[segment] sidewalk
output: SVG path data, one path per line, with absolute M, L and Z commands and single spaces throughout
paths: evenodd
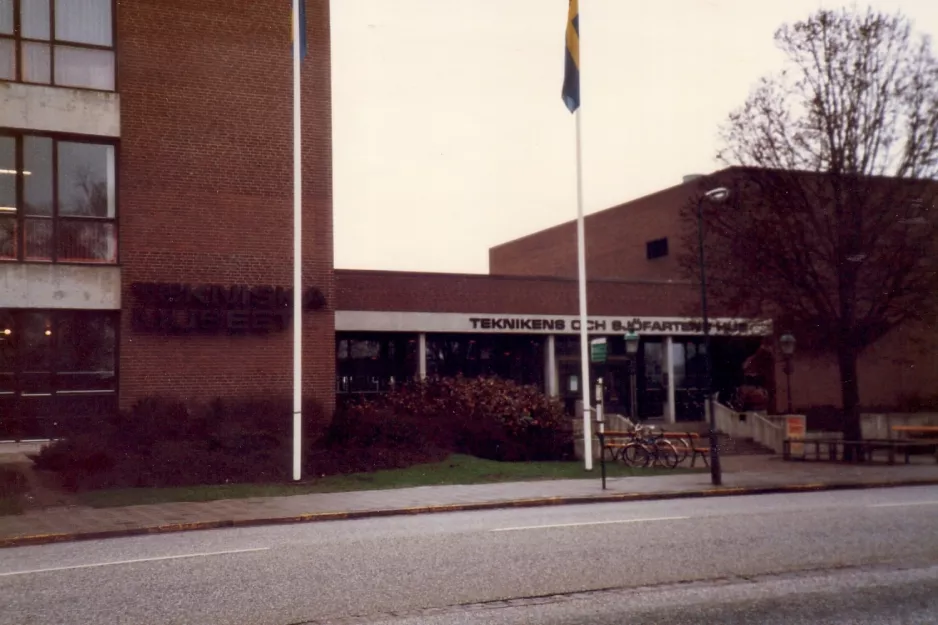
M 586 503 L 732 495 L 923 484 L 938 484 L 938 464 L 923 458 L 910 465 L 843 466 L 818 463 L 785 462 L 770 456 L 731 456 L 723 459 L 723 487 L 712 488 L 709 473 L 702 473 L 608 479 L 607 491 L 600 490 L 599 467 L 595 466 L 595 479 L 523 482 L 453 486 L 432 486 L 390 490 L 364 491 L 201 502 L 182 502 L 99 509 L 80 506 L 64 506 L 26 512 L 22 515 L 0 517 L 0 547 L 99 538 L 206 529 L 439 512 Z

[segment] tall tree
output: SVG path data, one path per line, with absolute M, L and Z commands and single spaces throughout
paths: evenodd
M 927 38 L 913 35 L 910 22 L 900 15 L 821 10 L 805 20 L 778 28 L 774 40 L 788 59 L 785 69 L 760 81 L 742 107 L 732 113 L 722 129 L 723 148 L 718 157 L 729 169 L 734 202 L 703 209 L 710 297 L 738 313 L 768 314 L 780 320 L 780 330 L 796 331 L 800 345 L 836 355 L 840 376 L 845 438 L 860 440 L 858 356 L 899 324 L 928 318 L 936 309 L 938 244 L 934 230 L 938 193 L 938 66 Z M 684 266 L 694 278 L 699 275 L 696 234 L 690 232 Z M 686 223 L 696 223 L 697 203 L 687 207 Z

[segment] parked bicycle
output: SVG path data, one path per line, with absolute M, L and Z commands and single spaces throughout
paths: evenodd
M 682 456 L 674 443 L 667 438 L 653 426 L 636 426 L 633 439 L 620 450 L 619 457 L 627 466 L 638 467 L 658 466 L 673 469 L 687 456 L 686 446 Z

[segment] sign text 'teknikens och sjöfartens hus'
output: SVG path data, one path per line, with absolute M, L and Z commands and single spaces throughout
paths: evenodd
M 345 331 L 459 333 L 552 334 L 577 333 L 580 329 L 580 317 L 572 315 L 503 315 L 460 313 L 446 313 L 336 310 L 336 331 Z M 592 316 L 587 320 L 589 332 L 600 334 L 636 333 L 647 335 L 686 335 L 703 334 L 701 319 L 672 317 Z M 765 319 L 711 319 L 708 325 L 711 333 L 723 335 L 760 336 L 771 334 L 771 322 Z

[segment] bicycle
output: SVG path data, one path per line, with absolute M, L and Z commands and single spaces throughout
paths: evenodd
M 681 459 L 679 454 L 673 443 L 661 435 L 656 435 L 652 426 L 640 426 L 635 429 L 635 438 L 622 449 L 619 454 L 620 459 L 628 466 L 635 467 L 660 466 L 671 469 L 676 468 Z

